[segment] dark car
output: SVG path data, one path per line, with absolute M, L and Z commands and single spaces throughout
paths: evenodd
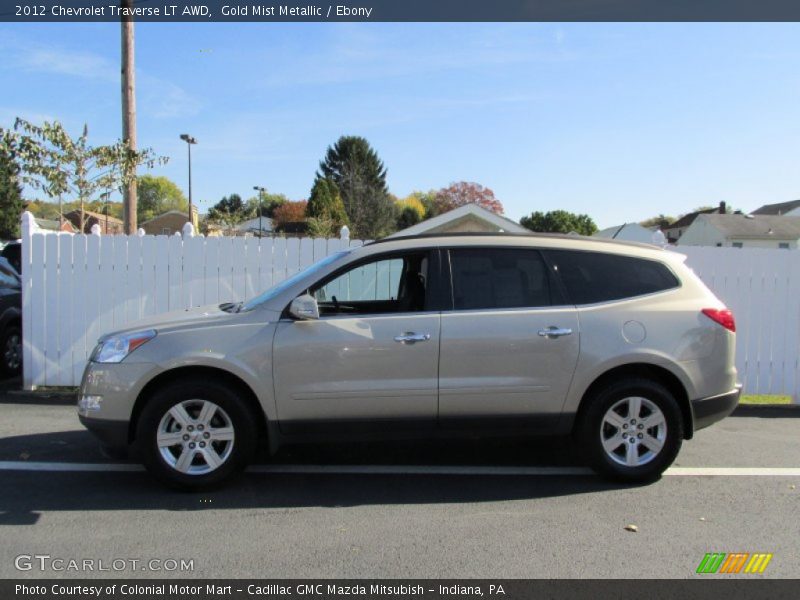
M 21 281 L 18 273 L 11 265 L 10 261 L 5 258 L 0 257 L 0 376 L 12 376 L 20 373 L 22 365 L 21 295 Z
M 21 241 L 10 241 L 0 251 L 0 257 L 7 259 L 17 274 L 21 273 Z

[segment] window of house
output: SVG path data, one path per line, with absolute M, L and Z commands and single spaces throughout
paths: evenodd
M 550 306 L 553 302 L 551 290 L 551 277 L 539 251 L 534 249 L 522 249 L 512 248 L 504 249 L 464 248 L 450 250 L 453 306 L 456 310 L 502 309 Z
M 743 243 L 741 242 L 732 242 L 732 247 L 737 248 L 741 248 L 743 247 Z
M 161 234 L 164 235 L 171 235 L 171 229 L 166 227 L 161 229 Z
M 790 248 L 789 243 L 779 243 L 778 246 L 779 249 L 788 249 Z
M 546 254 L 564 285 L 571 301 L 575 304 L 588 304 L 623 299 L 664 291 L 678 287 L 680 283 L 667 266 L 657 261 L 626 256 L 596 252 L 563 250 L 547 250 Z
M 412 312 L 425 310 L 428 299 L 429 273 L 429 261 L 427 252 L 418 252 L 400 256 L 392 256 L 359 265 L 310 290 L 317 300 L 321 315 L 374 314 Z

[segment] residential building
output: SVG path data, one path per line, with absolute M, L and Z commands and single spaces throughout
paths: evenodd
M 644 227 L 636 223 L 627 223 L 604 229 L 593 234 L 593 237 L 597 237 L 609 239 L 614 239 L 622 241 L 630 241 L 653 244 L 657 242 L 657 238 L 654 237 L 656 231 Z
M 238 224 L 234 228 L 238 234 L 267 235 L 272 235 L 273 227 L 272 219 L 263 216 L 247 220 Z
M 750 214 L 755 215 L 765 215 L 788 216 L 800 216 L 800 200 L 793 200 L 793 201 L 771 204 L 766 204 L 755 210 Z
M 63 215 L 69 221 L 77 233 L 81 231 L 81 216 L 83 213 L 83 233 L 90 234 L 93 225 L 98 224 L 100 228 L 101 234 L 120 234 L 124 232 L 124 225 L 122 220 L 107 215 L 86 210 L 76 209 Z
M 76 230 L 68 219 L 64 219 L 62 224 L 59 220 L 52 220 L 40 218 L 35 218 L 36 224 L 41 230 L 71 233 L 75 233 Z
M 800 238 L 800 217 L 768 215 L 714 214 L 703 214 L 698 216 L 683 234 L 678 242 L 679 246 L 750 247 L 796 249 Z
M 727 214 L 727 208 L 726 203 L 723 200 L 718 207 L 692 212 L 684 215 L 676 221 L 667 227 L 661 228 L 667 239 L 667 243 L 673 244 L 677 243 L 681 237 L 688 229 L 698 216 L 705 214 Z
M 397 232 L 387 237 L 394 237 L 432 233 L 488 232 L 531 233 L 528 229 L 513 221 L 481 207 L 476 204 L 467 204 Z
M 177 232 L 181 232 L 185 224 L 189 222 L 189 213 L 177 210 L 170 210 L 140 224 L 139 227 L 144 230 L 146 234 L 153 235 L 171 235 Z

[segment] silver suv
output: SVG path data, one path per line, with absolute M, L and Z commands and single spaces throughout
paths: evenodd
M 81 422 L 109 447 L 136 447 L 145 465 L 158 478 L 175 487 L 198 488 L 222 481 L 251 461 L 259 441 L 266 438 L 272 451 L 285 442 L 341 438 L 410 436 L 571 434 L 597 472 L 628 482 L 655 480 L 674 460 L 684 439 L 733 411 L 739 396 L 734 363 L 735 327 L 732 314 L 683 263 L 685 256 L 650 246 L 567 236 L 467 235 L 393 238 L 334 254 L 247 302 L 216 305 L 160 316 L 101 338 L 84 372 L 78 407 Z

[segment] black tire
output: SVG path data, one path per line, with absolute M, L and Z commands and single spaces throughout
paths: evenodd
M 672 463 L 680 450 L 684 434 L 682 414 L 677 401 L 667 388 L 657 382 L 642 378 L 635 378 L 612 383 L 587 399 L 588 405 L 582 413 L 577 428 L 578 439 L 586 459 L 595 471 L 612 480 L 634 483 L 646 483 L 656 480 Z M 642 414 L 646 418 L 654 413 L 648 413 L 648 402 L 661 410 L 667 430 L 662 434 L 659 428 L 646 429 L 647 422 L 630 425 L 630 405 L 625 401 L 632 398 L 644 398 Z M 619 408 L 614 411 L 618 416 L 623 408 L 628 408 L 621 420 L 625 423 L 617 428 L 603 421 L 615 405 Z M 636 439 L 632 444 L 633 460 L 644 463 L 633 466 L 619 463 L 626 460 L 631 435 L 632 430 Z M 618 438 L 613 437 L 618 433 L 625 438 L 614 451 L 605 451 L 602 438 L 607 438 L 609 446 L 613 446 Z M 663 445 L 656 453 L 645 440 L 660 441 Z M 662 440 L 654 439 L 663 434 Z
M 15 376 L 21 373 L 22 369 L 22 333 L 20 328 L 16 325 L 11 325 L 6 328 L 0 337 L 0 375 L 7 377 Z
M 138 421 L 137 427 L 136 442 L 144 464 L 148 471 L 161 482 L 172 488 L 187 491 L 194 491 L 213 488 L 242 470 L 253 458 L 257 445 L 258 426 L 256 416 L 245 401 L 239 397 L 235 390 L 222 383 L 216 382 L 197 383 L 186 381 L 176 381 L 156 391 L 147 402 Z M 211 402 L 223 410 L 215 418 L 225 417 L 225 423 L 229 422 L 234 432 L 232 448 L 220 465 L 209 472 L 196 474 L 181 472 L 168 463 L 157 443 L 157 436 L 164 417 L 176 405 L 185 402 L 188 412 L 196 405 L 189 402 L 194 400 Z M 170 452 L 178 456 L 187 449 L 180 446 L 173 446 Z M 195 456 L 193 463 L 205 463 L 204 456 Z M 176 433 L 182 433 L 181 429 L 177 429 Z M 203 452 L 197 448 L 196 453 Z M 196 431 L 191 435 L 198 435 Z

